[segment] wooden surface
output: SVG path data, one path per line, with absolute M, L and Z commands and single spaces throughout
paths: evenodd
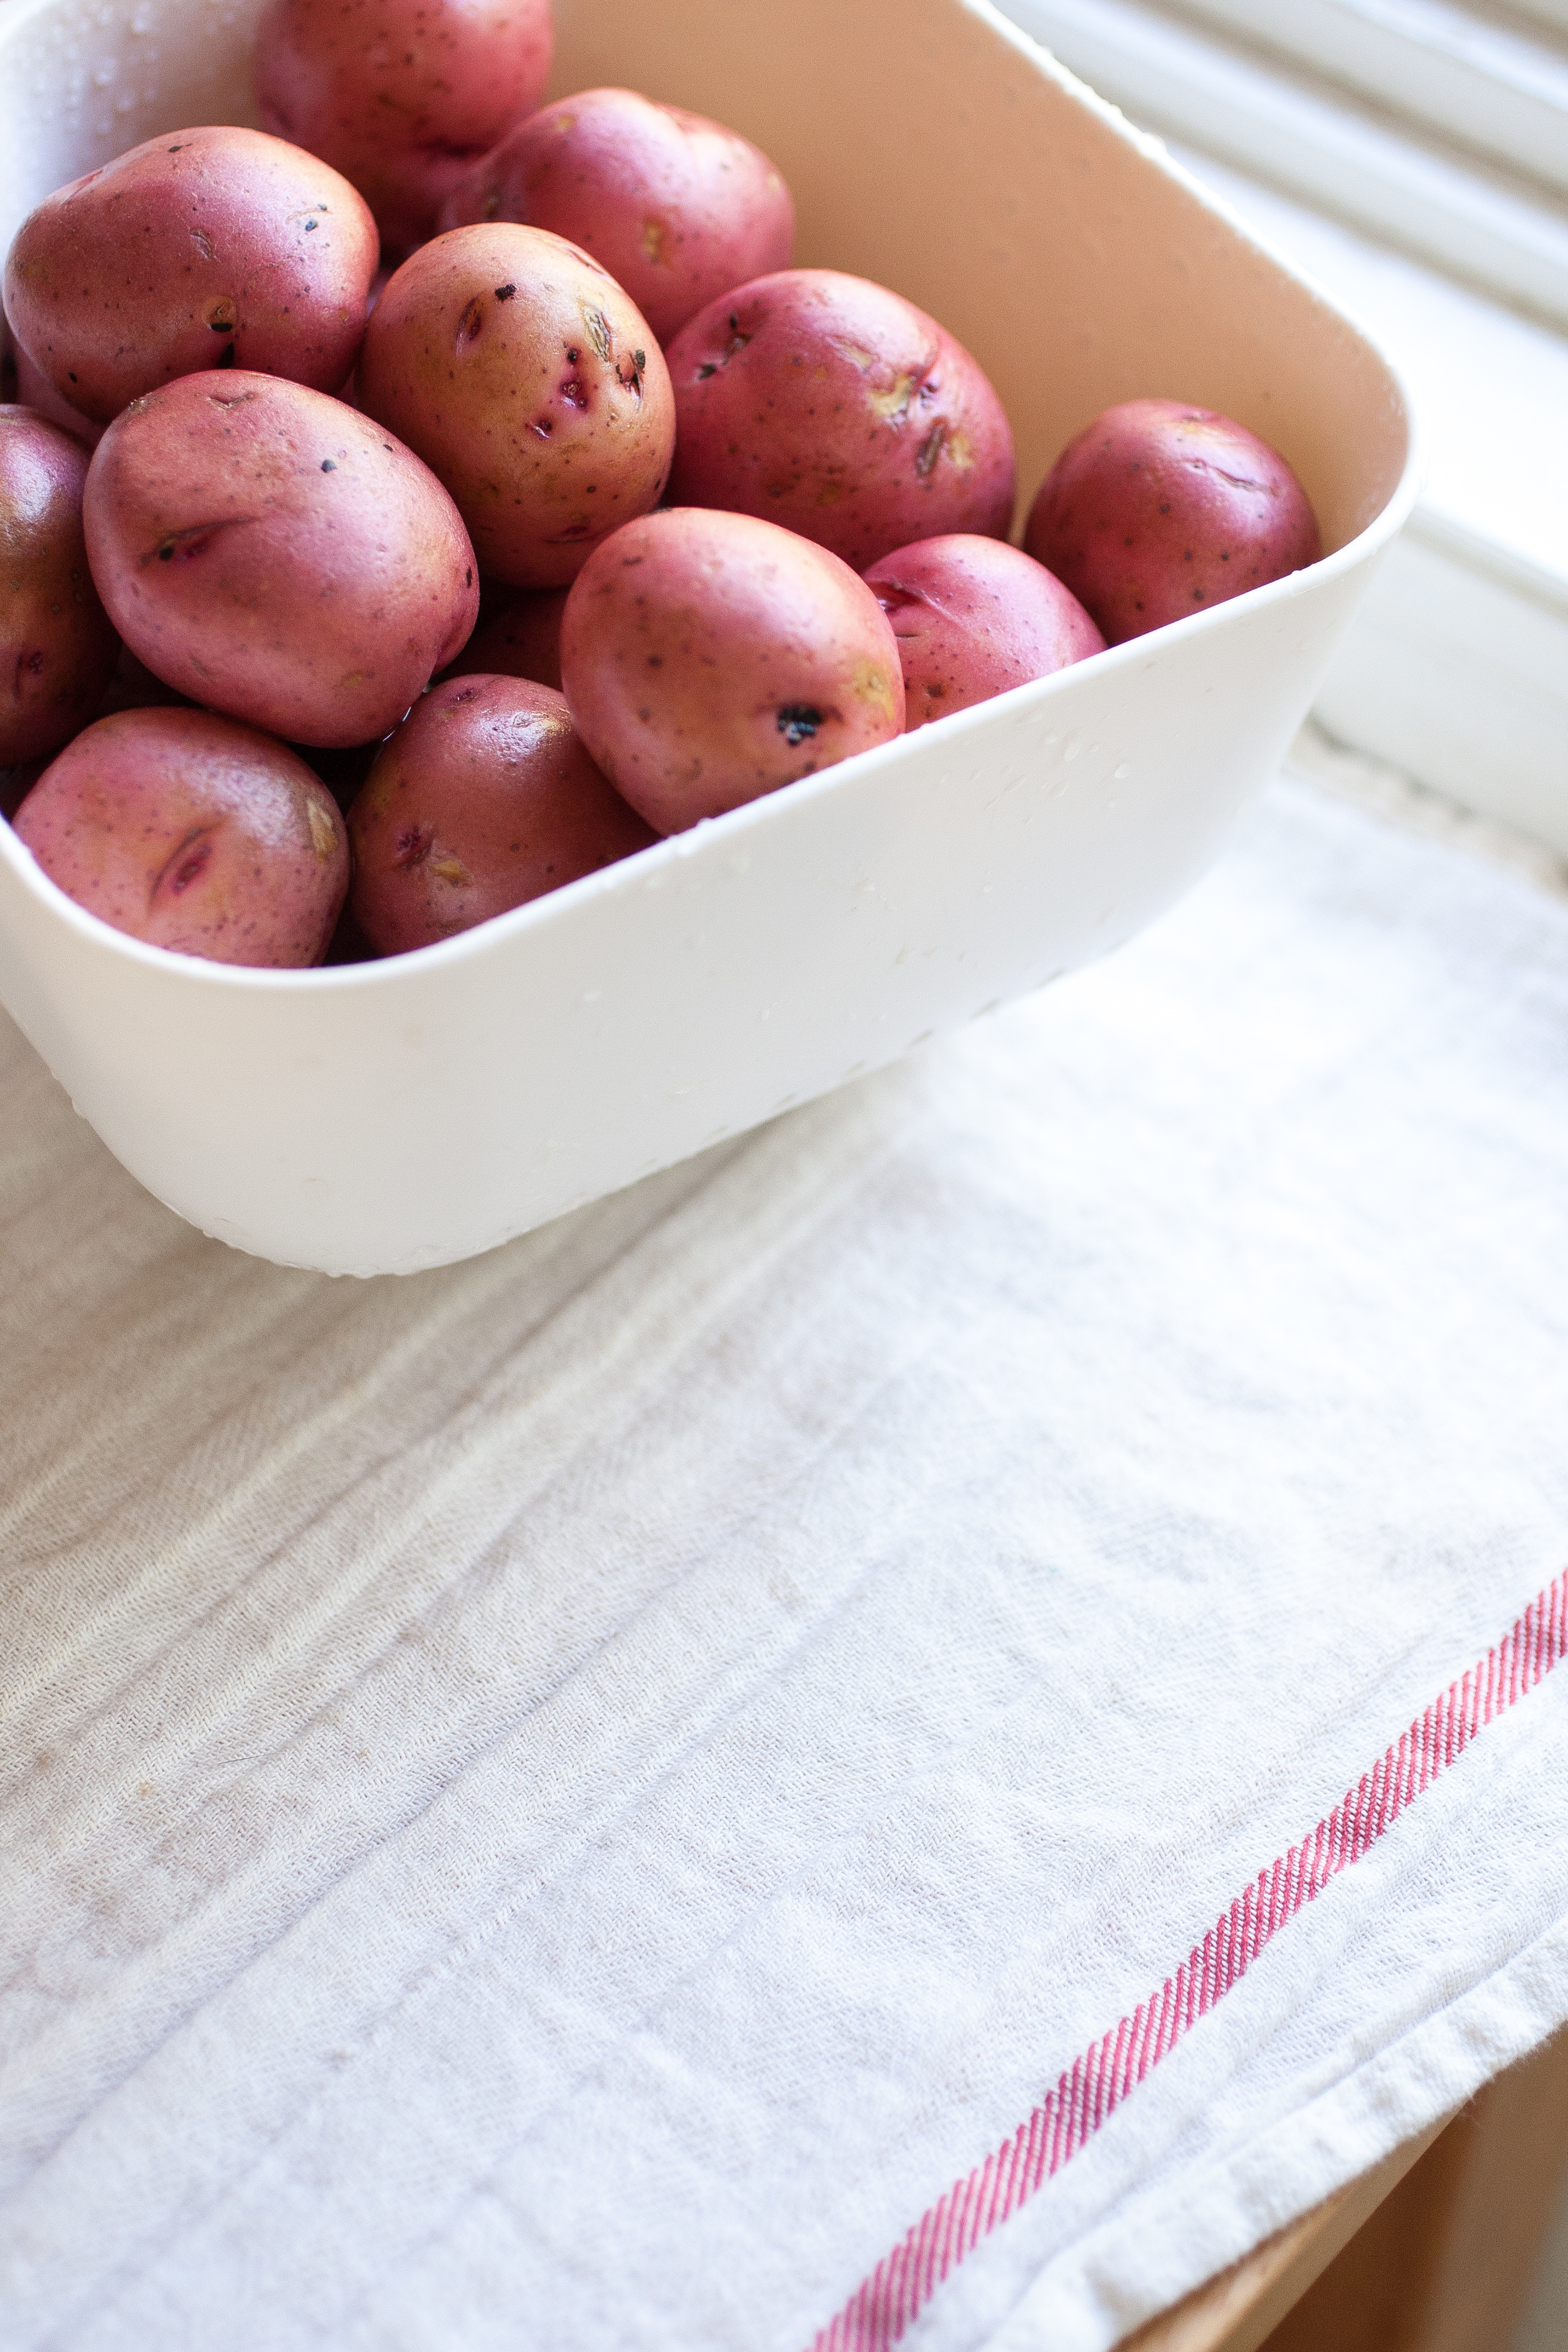
M 1489 2084 L 1457 2117 L 1268 2340 L 1268 2352 L 1507 2352 L 1521 2321 L 1568 2163 L 1568 2032 Z
M 1257 2249 L 1254 2252 L 1127 2339 L 1121 2352 L 1252 2352 L 1264 2344 L 1276 2324 L 1299 2300 L 1436 2140 L 1444 2126 L 1436 2125 Z
M 1506 2352 L 1523 2311 L 1568 2164 L 1568 2032 L 1489 2084 L 1446 2126 L 1437 2125 L 1126 2341 L 1121 2352 Z

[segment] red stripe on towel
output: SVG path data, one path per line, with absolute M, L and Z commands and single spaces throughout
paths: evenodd
M 1268 1941 L 1342 1869 L 1358 1860 L 1483 1728 L 1536 1685 L 1568 1653 L 1568 1573 L 1566 1569 L 1531 1605 L 1500 1643 L 1435 1700 L 1310 1835 L 1261 1872 L 1159 1990 L 1077 2058 L 1018 2130 L 969 2175 L 954 2183 L 881 2262 L 814 2342 L 811 2352 L 888 2352 L 954 2268 L 1078 2151 L 1122 2100 L 1239 1979 Z

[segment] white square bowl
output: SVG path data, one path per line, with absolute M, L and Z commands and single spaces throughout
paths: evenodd
M 1125 941 L 1202 874 L 1242 804 L 1270 776 L 1416 487 L 1410 412 L 1396 374 L 1367 340 L 1121 121 L 980 0 L 807 0 L 764 13 L 751 0 L 557 0 L 556 92 L 619 82 L 729 121 L 771 152 L 797 195 L 802 264 L 830 264 L 889 283 L 943 320 L 987 368 L 1015 423 L 1026 501 L 1065 441 L 1105 404 L 1147 393 L 1194 400 L 1239 418 L 1284 452 L 1314 499 L 1328 552 L 1318 565 L 846 762 L 441 945 L 384 962 L 304 972 L 248 971 L 138 944 L 76 907 L 0 824 L 0 997 L 113 1153 L 157 1196 L 212 1235 L 282 1263 L 360 1275 L 430 1266 L 477 1253 L 822 1091 Z M 248 56 L 256 0 L 17 0 L 0 19 L 0 251 L 42 193 L 147 137 L 199 121 L 251 121 Z

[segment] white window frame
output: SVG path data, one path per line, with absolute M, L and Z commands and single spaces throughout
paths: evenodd
M 1568 194 L 1568 58 L 1552 45 L 1449 0 L 1174 0 L 1181 11 L 1323 76 L 1420 127 L 1451 140 L 1514 173 L 1531 176 L 1560 195 Z

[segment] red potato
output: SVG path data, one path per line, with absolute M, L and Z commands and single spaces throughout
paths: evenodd
M 317 157 L 259 131 L 215 125 L 181 131 L 144 142 L 47 196 L 22 223 L 6 258 L 4 299 L 15 336 L 61 397 L 96 421 L 108 422 L 137 395 L 197 370 L 242 366 L 336 392 L 354 364 L 379 247 L 374 222 L 356 189 Z
M 1066 446 L 1036 496 L 1026 532 L 1026 549 L 1072 589 L 1113 646 L 1300 569 L 1322 554 L 1319 527 L 1304 489 L 1283 457 L 1247 428 L 1213 411 L 1169 399 L 1149 397 L 1108 408 Z
M 499 223 L 451 230 L 420 249 L 389 280 L 367 330 L 357 378 L 359 405 L 399 434 L 429 465 L 456 499 L 488 578 L 512 586 L 546 589 L 570 583 L 596 543 L 658 502 L 668 473 L 675 432 L 674 404 L 664 359 L 639 310 L 596 261 L 543 230 Z
M 568 596 L 561 639 L 565 697 L 589 752 L 624 797 L 661 833 L 669 834 L 742 804 L 900 734 L 905 712 L 897 645 L 875 596 L 837 557 L 778 526 L 740 514 L 673 508 L 630 523 L 594 553 Z
M 616 793 L 590 760 L 561 695 L 536 684 L 501 676 L 468 674 L 428 693 L 385 744 L 347 817 L 354 864 L 349 913 L 373 953 L 399 953 L 447 938 L 652 845 L 658 837 Z
M 266 129 L 312 151 L 346 175 L 368 200 L 386 243 L 400 256 L 432 234 L 443 202 L 468 170 L 542 101 L 554 39 L 549 0 L 349 0 L 329 10 L 313 0 L 268 0 L 258 24 L 254 76 L 260 118 Z
M 112 677 L 92 715 L 96 718 L 109 717 L 124 710 L 165 707 L 192 707 L 189 697 L 184 697 L 155 676 L 121 644 Z
M 16 368 L 17 404 L 37 410 L 45 419 L 77 436 L 89 450 L 96 446 L 105 428 L 63 401 L 47 376 L 36 367 L 13 335 L 10 352 Z
M 369 419 L 324 394 L 267 375 L 191 375 L 134 403 L 110 426 L 90 464 L 84 508 L 89 562 L 105 604 L 132 650 L 159 678 L 194 699 L 291 740 L 326 748 L 353 746 L 386 733 L 471 634 L 479 595 L 473 551 L 450 498 L 421 462 Z
M 605 267 L 637 304 L 661 344 L 701 308 L 734 285 L 788 267 L 795 239 L 794 205 L 783 178 L 765 154 L 740 135 L 698 114 L 652 101 L 629 89 L 589 89 L 537 110 L 464 176 L 442 212 L 443 227 L 501 219 L 547 229 L 583 247 Z
M 235 964 L 298 968 L 321 961 L 347 887 L 350 864 L 345 828 L 332 798 L 300 760 L 268 736 L 207 711 L 148 708 L 100 719 L 79 736 L 34 784 L 16 816 L 16 831 L 52 881 L 92 913 L 134 937 L 179 953 Z
M 383 738 L 361 745 L 327 749 L 296 743 L 289 746 L 312 771 L 324 784 L 345 816 L 352 803 L 363 786 L 380 751 Z
M 683 329 L 667 352 L 677 406 L 678 446 L 668 488 L 671 504 L 710 506 L 763 517 L 831 550 L 858 570 L 917 540 L 955 531 L 1005 537 L 1012 517 L 1016 470 L 1011 430 L 994 391 L 975 362 L 936 321 L 889 289 L 836 271 L 803 268 L 761 278 L 711 302 Z
M 567 590 L 516 593 L 490 619 L 482 621 L 458 660 L 462 669 L 524 678 L 561 691 L 560 637 Z
M 84 538 L 82 503 L 89 454 L 80 442 L 26 406 L 0 405 L 0 768 L 55 753 L 90 719 L 115 668 L 120 641 L 91 580 Z
M 881 559 L 863 575 L 889 618 L 899 646 L 906 697 L 906 727 L 909 730 L 1064 667 L 1104 649 L 1104 637 L 1074 595 L 1032 557 L 996 540 L 960 533 L 918 542 Z
M 11 821 L 33 785 L 49 764 L 46 759 L 13 765 L 0 765 L 0 815 Z

